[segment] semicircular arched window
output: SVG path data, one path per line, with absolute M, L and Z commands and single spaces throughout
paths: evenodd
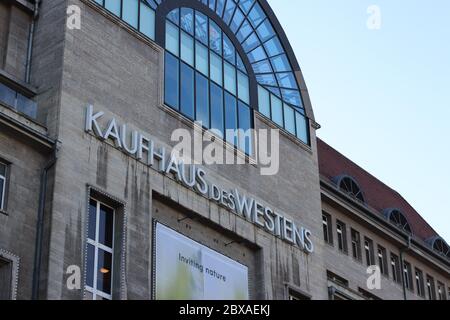
M 250 107 L 250 93 L 248 73 L 242 60 L 232 42 L 214 21 L 204 14 L 191 8 L 182 7 L 173 10 L 166 16 L 165 61 L 165 103 L 185 116 L 194 121 L 200 122 L 204 128 L 212 130 L 229 143 L 237 147 L 248 155 L 252 155 L 252 149 L 250 135 L 242 133 L 253 128 L 253 113 Z
M 338 179 L 338 188 L 342 191 L 355 198 L 361 202 L 365 203 L 364 195 L 363 195 L 362 191 L 356 181 L 352 178 L 348 176 L 343 176 Z
M 433 250 L 440 254 L 440 255 L 450 258 L 450 248 L 448 244 L 440 237 L 436 237 L 430 240 Z
M 396 209 L 388 209 L 386 210 L 385 211 L 385 215 L 389 222 L 393 224 L 399 228 L 400 229 L 410 234 L 412 234 L 412 230 L 410 225 L 407 219 L 403 213 L 400 210 Z

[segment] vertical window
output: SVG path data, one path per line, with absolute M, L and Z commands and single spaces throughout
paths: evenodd
M 283 114 L 282 101 L 278 98 L 275 96 L 271 95 L 271 100 L 272 116 L 272 120 L 277 124 L 282 127 L 283 127 Z
M 434 279 L 430 276 L 428 274 L 427 279 L 427 285 L 428 299 L 431 300 L 436 300 L 436 295 Z
M 294 113 L 294 109 L 288 105 L 286 104 L 284 104 L 284 126 L 287 131 L 293 135 L 296 135 L 295 118 Z
M 155 40 L 155 11 L 149 7 L 141 1 L 140 2 L 140 15 L 139 24 L 140 22 L 139 30 L 144 34 L 150 38 Z
M 366 237 L 365 236 L 364 245 L 366 260 L 366 262 L 367 266 L 371 266 L 374 265 L 374 250 L 373 241 L 370 239 Z
M 447 300 L 445 288 L 445 285 L 439 282 L 437 283 L 438 299 L 442 301 L 444 300 Z
M 10 300 L 12 297 L 12 262 L 4 259 L 0 258 L 0 301 L 5 300 Z
M 422 271 L 416 268 L 415 271 L 415 277 L 416 283 L 417 295 L 421 297 L 425 297 L 424 280 Z
M 391 254 L 391 269 L 393 280 L 394 281 L 398 283 L 401 283 L 401 277 L 400 268 L 399 257 L 396 255 L 392 253 Z
M 105 8 L 114 14 L 120 17 L 121 9 L 121 0 L 105 0 Z
M 338 245 L 338 249 L 343 252 L 346 253 L 348 252 L 347 247 L 347 246 L 346 225 L 342 222 L 338 220 L 336 223 L 337 237 Z
M 327 243 L 332 245 L 333 244 L 332 227 L 332 222 L 331 217 L 329 214 L 325 213 L 324 212 L 322 216 L 323 222 L 323 227 L 324 241 Z
M 165 57 L 165 102 L 171 107 L 178 110 L 179 108 L 179 60 L 172 55 L 166 52 Z
M 88 222 L 87 257 L 86 290 L 92 294 L 94 300 L 101 299 L 111 300 L 113 292 L 113 264 L 114 242 L 114 225 L 115 213 L 113 209 L 91 198 L 89 207 Z
M 230 137 L 225 137 L 225 129 L 241 129 L 245 131 L 253 127 L 252 110 L 249 106 L 250 100 L 250 86 L 247 72 L 232 42 L 224 33 L 218 25 L 205 15 L 192 9 L 183 7 L 175 9 L 167 15 L 165 41 L 166 57 L 165 82 L 165 103 L 192 120 L 201 122 L 206 129 L 210 129 L 231 144 L 248 154 L 252 155 L 252 135 L 246 135 Z
M 0 211 L 4 211 L 6 208 L 6 190 L 7 180 L 6 182 L 7 176 L 7 165 L 3 163 L 0 162 Z
M 382 274 L 388 276 L 389 272 L 388 273 L 387 260 L 387 253 L 385 248 L 379 245 L 378 246 L 377 250 L 378 260 L 378 265 Z
M 123 1 L 123 8 L 122 19 L 126 22 L 132 26 L 137 29 L 138 27 L 138 12 L 139 0 L 126 0 L 128 1 Z
M 408 290 L 413 291 L 414 291 L 413 284 L 412 275 L 412 271 L 411 264 L 405 261 L 403 263 L 403 271 L 405 286 Z
M 360 233 L 353 229 L 351 229 L 352 246 L 352 250 L 353 258 L 359 261 L 363 260 L 362 259 L 361 248 L 361 238 Z
M 180 94 L 180 112 L 190 119 L 194 119 L 194 70 L 184 63 L 181 63 L 180 76 L 180 83 L 181 87 Z

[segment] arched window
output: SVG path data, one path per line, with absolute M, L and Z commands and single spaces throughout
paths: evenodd
M 220 133 L 229 125 L 234 126 L 235 120 L 241 125 L 232 114 L 228 117 L 226 102 L 229 109 L 234 110 L 232 99 L 225 101 L 225 91 L 237 99 L 237 115 L 242 114 L 244 125 L 248 125 L 246 117 L 254 118 L 242 104 L 239 108 L 239 101 L 252 109 L 257 110 L 276 125 L 310 146 L 310 124 L 308 116 L 312 116 L 312 109 L 307 115 L 299 84 L 302 79 L 301 72 L 291 47 L 281 27 L 266 0 L 93 0 L 137 30 L 162 46 L 169 40 L 173 41 L 167 51 L 178 61 L 178 87 L 186 79 L 194 78 L 197 84 L 197 72 L 220 87 L 208 88 L 211 106 L 218 109 L 224 108 L 224 113 L 207 120 L 203 111 L 199 112 L 204 123 L 210 126 L 217 125 Z M 181 95 L 189 101 L 191 94 L 196 96 L 197 88 L 194 84 L 194 92 L 186 85 L 183 89 L 179 87 L 179 92 L 173 92 L 173 96 L 166 100 L 175 109 L 196 120 L 197 114 L 197 102 L 194 102 L 194 112 L 189 104 L 181 111 Z M 170 12 L 174 7 L 184 7 L 184 11 L 193 10 L 192 17 L 183 22 L 181 10 Z M 197 37 L 197 22 L 200 28 L 214 29 L 213 33 L 208 32 L 202 36 Z M 248 153 L 252 146 L 246 147 L 240 145 L 243 141 L 234 141 L 236 145 Z M 196 58 L 208 59 L 208 63 L 198 67 Z M 161 32 L 165 24 L 163 20 L 169 21 L 168 34 Z M 169 61 L 170 72 L 177 68 L 176 61 Z M 230 118 L 227 123 L 220 124 L 221 116 Z M 204 79 L 199 78 L 200 84 L 199 92 L 207 90 L 202 87 Z M 174 76 L 166 72 L 166 81 L 172 81 Z M 181 62 L 186 64 L 195 71 L 193 75 L 190 69 L 181 66 Z M 205 39 L 222 35 L 222 44 L 219 39 Z M 216 101 L 221 98 L 223 105 L 216 106 Z M 233 67 L 241 72 L 235 75 Z M 238 83 L 235 91 L 233 83 Z M 179 25 L 185 22 L 192 25 Z M 201 12 L 210 16 L 201 16 Z M 193 58 L 195 63 L 189 65 Z M 224 63 L 221 70 L 220 61 Z M 249 88 L 248 99 L 246 87 Z M 175 39 L 178 35 L 178 45 Z M 203 46 L 208 47 L 206 52 Z M 231 38 L 226 38 L 225 33 Z M 195 39 L 193 45 L 191 39 Z
M 397 209 L 386 209 L 384 213 L 386 218 L 388 219 L 388 221 L 396 226 L 400 229 L 410 234 L 412 234 L 412 230 L 408 221 L 404 214 L 399 210 Z
M 355 198 L 361 202 L 365 203 L 365 200 L 362 192 L 359 186 L 356 181 L 352 178 L 348 176 L 341 176 L 336 179 L 337 181 L 337 185 L 340 190 Z
M 165 103 L 189 118 L 202 123 L 205 128 L 215 130 L 220 136 L 246 153 L 251 155 L 251 147 L 245 137 L 236 137 L 235 133 L 237 129 L 247 130 L 252 128 L 252 111 L 250 107 L 250 93 L 248 73 L 232 42 L 216 23 L 204 14 L 191 8 L 182 7 L 172 10 L 167 16 L 166 23 L 165 54 Z
M 449 245 L 445 242 L 445 240 L 438 236 L 439 237 L 434 237 L 428 240 L 428 241 L 431 245 L 434 251 L 445 257 L 450 258 L 450 249 Z

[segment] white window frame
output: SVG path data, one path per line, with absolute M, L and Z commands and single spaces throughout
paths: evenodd
M 2 186 L 2 193 L 0 196 L 0 211 L 4 211 L 6 196 L 6 185 L 8 165 L 2 162 L 0 162 L 0 167 L 4 166 L 5 170 L 5 174 L 4 175 L 0 174 L 0 183 Z
M 113 207 L 109 206 L 102 202 L 94 198 L 90 198 L 89 201 L 92 200 L 96 202 L 96 221 L 95 240 L 90 239 L 88 235 L 87 240 L 87 245 L 89 244 L 94 247 L 94 264 L 93 287 L 88 286 L 85 282 L 85 289 L 93 295 L 93 300 L 96 300 L 98 296 L 105 299 L 112 300 L 114 277 L 114 244 L 116 211 Z M 112 257 L 111 270 L 111 294 L 108 294 L 102 291 L 97 289 L 98 257 L 98 250 L 100 249 L 106 252 L 111 253 Z M 101 205 L 105 206 L 113 211 L 113 221 L 112 246 L 111 248 L 99 243 L 99 231 L 100 213 L 100 209 Z

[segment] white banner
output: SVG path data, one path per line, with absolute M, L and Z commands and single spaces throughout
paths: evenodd
M 186 237 L 175 231 L 158 223 L 156 227 L 156 257 L 155 265 L 156 269 L 155 288 L 157 300 L 248 300 L 248 268 L 241 264 Z

